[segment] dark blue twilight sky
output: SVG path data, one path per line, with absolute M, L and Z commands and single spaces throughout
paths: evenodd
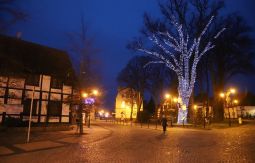
M 89 30 L 90 36 L 94 38 L 95 47 L 99 48 L 101 52 L 98 55 L 102 63 L 103 83 L 106 89 L 107 97 L 107 107 L 114 107 L 114 98 L 117 90 L 116 77 L 118 73 L 125 65 L 134 54 L 131 53 L 125 48 L 128 41 L 139 34 L 138 31 L 142 27 L 143 19 L 143 14 L 145 11 L 156 17 L 159 15 L 159 10 L 157 4 L 157 0 L 27 0 L 25 2 L 21 0 L 19 6 L 29 14 L 29 19 L 25 22 L 20 22 L 13 27 L 8 34 L 14 36 L 17 31 L 22 32 L 22 39 L 63 50 L 68 50 L 69 47 L 67 33 L 81 30 L 80 29 L 80 25 L 81 15 L 83 14 L 86 22 L 89 26 Z M 251 26 L 255 29 L 254 15 L 255 17 L 254 10 L 255 5 L 254 0 L 226 0 L 227 11 L 239 11 L 241 15 L 243 15 Z M 247 85 L 251 87 L 251 83 L 247 82 Z

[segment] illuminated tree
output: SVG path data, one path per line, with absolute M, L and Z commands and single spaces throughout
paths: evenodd
M 178 112 L 178 123 L 187 123 L 187 117 L 189 100 L 194 87 L 195 82 L 196 78 L 196 71 L 197 65 L 202 56 L 206 54 L 210 50 L 214 47 L 213 40 L 218 38 L 221 33 L 225 30 L 225 28 L 221 29 L 213 38 L 211 41 L 207 41 L 207 43 L 201 42 L 202 38 L 205 34 L 213 20 L 214 16 L 211 17 L 209 21 L 205 26 L 202 31 L 198 36 L 191 39 L 187 29 L 183 28 L 185 27 L 177 21 L 173 15 L 171 18 L 171 25 L 176 29 L 176 34 L 169 30 L 163 27 L 159 26 L 152 30 L 147 35 L 153 48 L 149 49 L 145 48 L 141 41 L 135 42 L 132 46 L 137 50 L 152 56 L 156 59 L 155 60 L 148 62 L 145 67 L 151 64 L 163 64 L 176 73 L 178 78 L 178 93 L 180 106 Z M 205 46 L 200 45 L 204 44 Z

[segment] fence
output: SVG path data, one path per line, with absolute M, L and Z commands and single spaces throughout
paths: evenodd
M 125 120 L 110 118 L 112 119 L 105 119 L 106 122 L 110 122 L 111 123 L 125 126 L 145 128 L 156 129 L 160 129 L 162 128 L 161 123 L 162 122 L 158 119 L 152 119 L 145 121 L 139 121 L 141 122 L 136 121 L 132 121 L 125 119 Z M 205 128 L 211 124 L 206 121 L 205 122 L 205 123 L 198 124 L 196 121 L 192 121 L 194 122 L 187 124 L 181 123 L 183 124 L 177 124 L 175 119 L 171 120 L 168 120 L 168 127 L 182 127 L 186 128 L 193 127 L 200 127 Z

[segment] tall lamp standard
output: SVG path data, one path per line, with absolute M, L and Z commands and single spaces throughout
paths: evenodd
M 170 110 L 174 109 L 175 111 L 175 107 L 173 107 L 173 103 L 176 104 L 178 103 L 178 98 L 171 96 L 171 94 L 167 93 L 166 93 L 164 97 L 165 97 L 166 107 L 167 105 L 167 110 L 169 110 L 168 105 L 169 107 L 168 103 L 169 105 L 169 101 L 170 103 Z M 172 116 L 171 121 L 171 125 L 173 121 L 172 117 L 173 118 Z
M 82 94 L 83 100 L 84 105 L 85 103 L 85 107 L 89 107 L 87 108 L 88 114 L 88 119 L 89 117 L 88 122 L 88 127 L 90 127 L 90 116 L 91 110 L 93 106 L 95 103 L 95 97 L 99 95 L 99 91 L 97 89 L 93 89 L 93 90 L 87 92 L 83 92 Z
M 171 101 L 171 95 L 167 93 L 165 95 L 165 99 L 166 109 L 164 110 L 169 110 L 168 105 L 169 107 L 168 103 L 170 98 Z
M 224 108 L 227 108 L 228 110 L 228 116 L 229 122 L 229 126 L 231 126 L 231 122 L 230 109 L 229 111 L 230 107 L 233 107 L 233 99 L 233 95 L 236 94 L 236 90 L 233 88 L 229 89 L 228 91 L 220 93 L 220 99 L 221 97 L 224 101 L 223 102 Z M 236 100 L 234 100 L 234 104 L 235 102 L 237 105 L 238 101 Z
M 197 107 L 198 109 L 197 105 L 195 105 L 193 106 L 194 112 L 194 123 L 196 127 L 197 121 Z

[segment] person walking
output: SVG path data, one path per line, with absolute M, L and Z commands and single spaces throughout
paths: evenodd
M 80 129 L 80 120 L 77 116 L 76 118 L 76 133 L 79 133 Z
M 166 134 L 167 120 L 164 114 L 162 117 L 162 121 L 163 133 Z

